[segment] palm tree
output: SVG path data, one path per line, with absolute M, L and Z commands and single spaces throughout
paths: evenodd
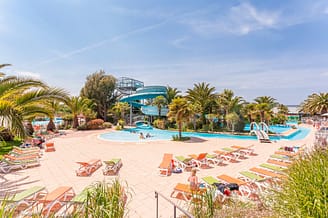
M 227 124 L 228 123 L 229 125 L 227 126 L 230 126 L 232 131 L 234 132 L 235 127 L 234 129 L 235 124 L 239 121 L 239 117 L 237 113 L 236 112 L 232 112 L 226 115 Z
M 312 115 L 317 114 L 323 114 L 328 112 L 328 93 L 314 93 L 309 96 L 308 97 L 305 101 L 301 103 L 301 107 L 300 107 L 302 112 L 312 114 Z
M 267 120 L 266 117 L 268 118 L 268 116 L 272 113 L 271 108 L 268 103 L 260 103 L 256 105 L 256 108 L 260 116 L 260 120 L 261 122 L 265 122 Z
M 193 104 L 195 104 L 199 105 L 199 111 L 201 115 L 201 119 L 204 124 L 206 121 L 205 114 L 211 112 L 211 108 L 215 103 L 215 87 L 210 87 L 210 85 L 204 82 L 196 84 L 194 84 L 194 89 L 188 89 L 186 98 Z
M 156 106 L 157 106 L 158 112 L 159 119 L 161 116 L 161 110 L 164 105 L 165 107 L 166 101 L 166 100 L 164 96 L 158 96 L 153 100 L 152 104 Z
M 0 69 L 6 67 L 7 66 L 11 66 L 11 64 L 0 64 Z M 5 75 L 5 73 L 1 72 L 0 73 L 0 77 L 6 76 Z
M 78 115 L 82 113 L 90 107 L 91 101 L 92 100 L 83 97 L 71 96 L 73 97 L 69 97 L 66 101 L 66 104 L 69 108 L 73 116 L 73 128 L 77 128 L 79 125 L 78 119 Z
M 257 111 L 256 108 L 256 104 L 254 103 L 247 103 L 249 104 L 244 104 L 244 107 L 243 105 L 241 112 L 242 110 L 242 112 L 249 122 L 249 123 L 253 122 L 256 118 Z
M 167 93 L 165 97 L 166 97 L 167 104 L 170 104 L 174 98 L 178 97 L 181 92 L 181 90 L 180 92 L 177 88 L 173 88 L 169 86 L 167 86 L 166 90 L 166 94 Z
M 56 88 L 50 88 L 41 81 L 29 78 L 24 78 L 13 76 L 8 76 L 0 79 L 0 121 L 1 126 L 5 126 L 11 130 L 14 134 L 20 137 L 24 138 L 26 134 L 23 123 L 24 120 L 29 120 L 37 115 L 42 114 L 47 115 L 51 115 L 51 111 L 47 102 L 52 99 L 53 100 L 64 101 L 67 94 L 64 90 Z
M 289 110 L 288 107 L 283 104 L 278 104 L 277 109 L 278 109 L 278 113 L 281 114 L 288 114 Z
M 260 96 L 256 98 L 255 97 L 254 101 L 259 104 L 264 103 L 266 103 L 270 109 L 271 109 L 276 106 L 277 103 L 275 98 L 274 98 L 270 96 Z
M 116 102 L 113 107 L 112 109 L 116 112 L 120 114 L 120 119 L 124 120 L 125 115 L 125 111 L 126 113 L 130 108 L 129 104 L 126 102 Z
M 186 99 L 181 97 L 180 97 L 173 99 L 172 103 L 169 106 L 169 111 L 167 115 L 170 120 L 172 121 L 176 121 L 178 125 L 179 137 L 180 140 L 182 136 L 181 134 L 182 130 L 182 125 L 184 121 L 188 121 L 192 113 L 192 111 L 190 107 L 188 106 L 190 105 Z
M 233 91 L 228 89 L 224 89 L 223 93 L 219 94 L 217 100 L 216 99 L 217 104 L 219 107 L 223 112 L 223 116 L 224 120 L 226 120 L 225 118 L 227 114 L 231 113 L 235 113 L 240 114 L 240 109 L 241 111 L 242 106 L 245 102 L 243 98 L 238 96 L 234 96 L 234 92 Z

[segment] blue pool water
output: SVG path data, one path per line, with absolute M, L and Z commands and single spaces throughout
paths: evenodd
M 276 133 L 283 133 L 291 129 L 292 128 L 288 125 L 271 125 L 269 128 L 270 131 Z M 244 128 L 245 131 L 249 131 L 250 129 L 250 125 L 248 124 L 246 124 Z
M 129 129 L 101 134 L 99 137 L 102 139 L 106 140 L 124 142 L 137 142 L 144 141 L 165 140 L 171 140 L 173 135 L 178 135 L 178 132 L 176 131 L 161 130 L 153 128 L 154 129 L 150 129 L 132 128 L 134 129 Z M 239 139 L 242 140 L 257 140 L 256 136 L 246 135 L 232 135 L 228 134 L 208 133 L 184 132 L 183 131 L 182 136 L 195 137 L 207 139 L 205 138 Z M 296 132 L 287 136 L 270 136 L 270 140 L 297 140 L 305 138 L 310 131 L 310 129 L 306 128 L 300 128 Z M 138 138 L 141 131 L 146 138 L 147 133 L 151 135 L 151 137 L 143 139 Z

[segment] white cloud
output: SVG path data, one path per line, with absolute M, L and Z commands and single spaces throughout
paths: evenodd
M 235 34 L 240 35 L 244 35 L 257 30 L 268 28 L 275 28 L 280 19 L 280 13 L 276 11 L 261 10 L 248 3 L 243 3 L 232 7 L 227 10 L 220 8 L 213 12 L 213 8 L 206 11 L 204 10 L 197 14 L 192 16 L 184 16 L 181 20 L 182 23 L 189 25 L 192 29 L 198 33 L 208 35 L 212 34 L 225 33 Z

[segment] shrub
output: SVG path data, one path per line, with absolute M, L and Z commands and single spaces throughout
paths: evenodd
M 153 125 L 157 128 L 161 129 L 165 129 L 165 123 L 166 125 L 165 120 L 161 119 L 156 119 L 153 123 Z
M 105 122 L 101 119 L 96 119 L 88 121 L 86 127 L 87 125 L 87 129 L 91 129 L 91 130 L 95 129 L 99 129 L 103 128 L 103 123 Z
M 84 124 L 79 126 L 78 125 L 77 130 L 87 130 L 87 128 L 86 124 Z
M 190 137 L 183 137 L 179 138 L 179 135 L 172 135 L 172 140 L 175 141 L 185 141 L 190 140 Z
M 328 181 L 327 183 L 328 173 L 327 169 L 328 163 L 328 154 L 327 150 L 317 149 L 310 154 L 308 154 L 295 161 L 289 169 L 288 178 L 282 183 L 281 188 L 276 191 L 273 197 L 273 202 L 274 208 L 280 216 L 287 217 L 328 217 L 328 206 L 327 202 L 328 196 Z
M 104 128 L 112 128 L 112 123 L 108 122 L 104 122 L 103 125 Z
M 118 119 L 118 124 L 121 128 L 122 130 L 124 128 L 125 122 L 124 120 L 120 119 L 119 121 Z

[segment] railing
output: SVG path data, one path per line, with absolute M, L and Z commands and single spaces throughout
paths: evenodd
M 194 218 L 194 216 L 190 214 L 190 213 L 186 211 L 182 208 L 177 205 L 169 199 L 160 193 L 156 191 L 155 190 L 156 206 L 156 218 L 160 217 L 159 216 L 158 204 L 158 200 L 159 196 L 166 200 L 168 202 L 172 205 L 173 205 L 173 210 L 174 216 L 172 217 L 177 218 L 177 209 L 185 215 L 186 217 L 190 218 Z

